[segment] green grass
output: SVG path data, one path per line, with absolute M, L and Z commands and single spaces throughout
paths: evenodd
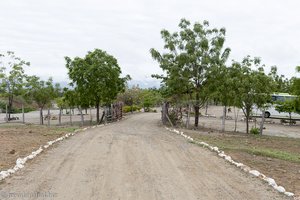
M 216 146 L 222 150 L 232 152 L 244 152 L 253 155 L 266 157 L 289 161 L 293 162 L 300 163 L 300 154 L 287 149 L 279 149 L 279 146 L 274 145 L 270 147 L 270 143 L 275 141 L 276 143 L 283 142 L 283 143 L 288 140 L 291 141 L 291 139 L 286 139 L 274 137 L 251 136 L 247 137 L 221 137 L 202 135 L 198 135 L 193 139 L 197 139 L 208 143 L 211 145 Z M 255 145 L 253 144 L 255 141 Z M 293 141 L 296 142 L 298 141 Z
M 300 156 L 299 154 L 289 153 L 291 152 L 280 151 L 272 149 L 241 149 L 241 150 L 254 155 L 262 156 L 267 157 L 274 158 L 282 160 L 290 161 L 300 163 Z

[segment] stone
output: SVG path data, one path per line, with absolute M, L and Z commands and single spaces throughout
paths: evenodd
M 9 154 L 15 154 L 16 151 L 14 149 L 10 151 Z

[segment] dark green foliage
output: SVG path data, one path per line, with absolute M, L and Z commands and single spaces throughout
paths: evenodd
M 99 49 L 95 49 L 94 51 L 88 52 L 84 58 L 76 57 L 72 59 L 68 57 L 65 57 L 66 62 L 66 66 L 69 71 L 68 74 L 72 82 L 71 83 L 75 90 L 80 103 L 78 104 L 83 105 L 96 106 L 97 110 L 97 122 L 99 123 L 100 120 L 99 111 L 100 102 L 106 105 L 112 103 L 116 98 L 117 94 L 125 89 L 126 81 L 130 79 L 128 75 L 124 78 L 120 78 L 121 70 L 115 58 L 106 52 Z
M 257 128 L 253 127 L 252 129 L 251 127 L 250 133 L 254 135 L 258 135 L 260 133 L 259 128 Z
M 242 109 L 244 114 L 246 118 L 246 132 L 249 133 L 249 119 L 252 109 L 254 105 L 258 108 L 264 108 L 271 99 L 271 94 L 274 90 L 274 86 L 271 78 L 264 73 L 264 65 L 260 65 L 260 59 L 256 58 L 252 59 L 250 56 L 246 56 L 241 63 L 235 62 L 232 65 L 231 69 L 231 73 L 232 80 L 234 84 L 233 89 L 235 92 L 234 105 Z
M 53 81 L 50 77 L 47 81 L 41 80 L 40 79 L 40 78 L 36 76 L 28 76 L 27 78 L 25 99 L 26 98 L 28 102 L 33 101 L 37 104 L 40 109 L 40 122 L 41 126 L 44 122 L 43 121 L 43 110 L 46 106 L 51 107 L 52 101 L 53 100 L 60 94 L 60 85 L 58 84 L 53 85 Z
M 230 52 L 230 48 L 223 49 L 225 38 L 225 28 L 218 29 L 214 28 L 210 30 L 208 21 L 204 21 L 203 23 L 195 23 L 193 26 L 187 19 L 182 19 L 179 24 L 180 31 L 172 33 L 166 30 L 161 30 L 161 36 L 165 43 L 164 47 L 165 51 L 161 53 L 154 49 L 149 50 L 152 56 L 159 64 L 161 68 L 167 75 L 153 75 L 154 78 L 162 79 L 162 82 L 165 87 L 164 93 L 170 97 L 171 96 L 176 99 L 188 98 L 194 102 L 195 118 L 195 126 L 198 127 L 199 111 L 200 107 L 202 107 L 208 98 L 206 86 L 208 83 L 208 78 L 210 70 L 213 66 L 223 65 L 226 61 Z

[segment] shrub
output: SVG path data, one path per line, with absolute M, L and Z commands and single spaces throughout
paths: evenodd
M 260 132 L 258 128 L 253 127 L 252 129 L 251 127 L 250 133 L 256 135 L 258 135 Z
M 140 111 L 141 107 L 134 105 L 132 106 L 124 106 L 123 108 L 123 112 L 126 113 L 131 112 L 132 109 L 133 113 L 135 111 Z

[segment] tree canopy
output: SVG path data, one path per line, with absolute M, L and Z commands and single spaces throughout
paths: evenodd
M 51 102 L 59 95 L 60 91 L 60 85 L 58 84 L 53 85 L 53 81 L 50 77 L 47 81 L 41 80 L 40 79 L 40 78 L 36 76 L 28 76 L 27 78 L 26 91 L 26 97 L 28 101 L 32 100 L 37 103 L 40 109 L 40 123 L 43 124 L 43 109 L 47 106 L 51 106 Z
M 211 67 L 224 64 L 228 58 L 230 52 L 230 48 L 223 49 L 225 38 L 225 28 L 218 29 L 214 28 L 210 29 L 208 20 L 201 23 L 196 22 L 193 26 L 187 19 L 182 19 L 179 24 L 180 31 L 172 33 L 166 30 L 162 30 L 161 33 L 162 38 L 165 44 L 164 47 L 165 51 L 161 53 L 154 49 L 151 49 L 150 52 L 154 60 L 158 61 L 159 65 L 166 74 L 167 75 L 153 75 L 154 78 L 162 79 L 162 83 L 165 84 L 172 95 L 178 95 L 189 94 L 190 100 L 194 100 L 195 118 L 195 126 L 198 127 L 199 114 L 199 110 L 206 100 L 207 95 L 203 95 L 204 88 L 208 80 L 207 80 Z
M 100 120 L 99 113 L 99 107 L 101 103 L 106 104 L 110 104 L 116 97 L 119 92 L 124 90 L 126 82 L 130 77 L 128 76 L 121 78 L 121 70 L 118 64 L 117 59 L 110 55 L 106 52 L 99 49 L 94 49 L 96 50 L 88 52 L 86 56 L 82 58 L 78 57 L 73 58 L 65 57 L 66 62 L 66 66 L 69 71 L 68 74 L 71 80 L 71 84 L 75 89 L 78 94 L 83 98 L 88 99 L 90 105 L 96 106 L 97 110 L 97 122 L 101 121 Z
M 24 91 L 25 78 L 26 76 L 23 67 L 28 65 L 29 67 L 30 63 L 25 61 L 18 57 L 11 51 L 6 51 L 8 52 L 4 55 L 5 54 L 0 54 L 0 91 L 5 95 L 3 96 L 8 97 L 8 111 L 9 115 L 8 119 L 10 119 L 10 113 L 12 112 L 13 102 L 14 96 L 21 95 Z

